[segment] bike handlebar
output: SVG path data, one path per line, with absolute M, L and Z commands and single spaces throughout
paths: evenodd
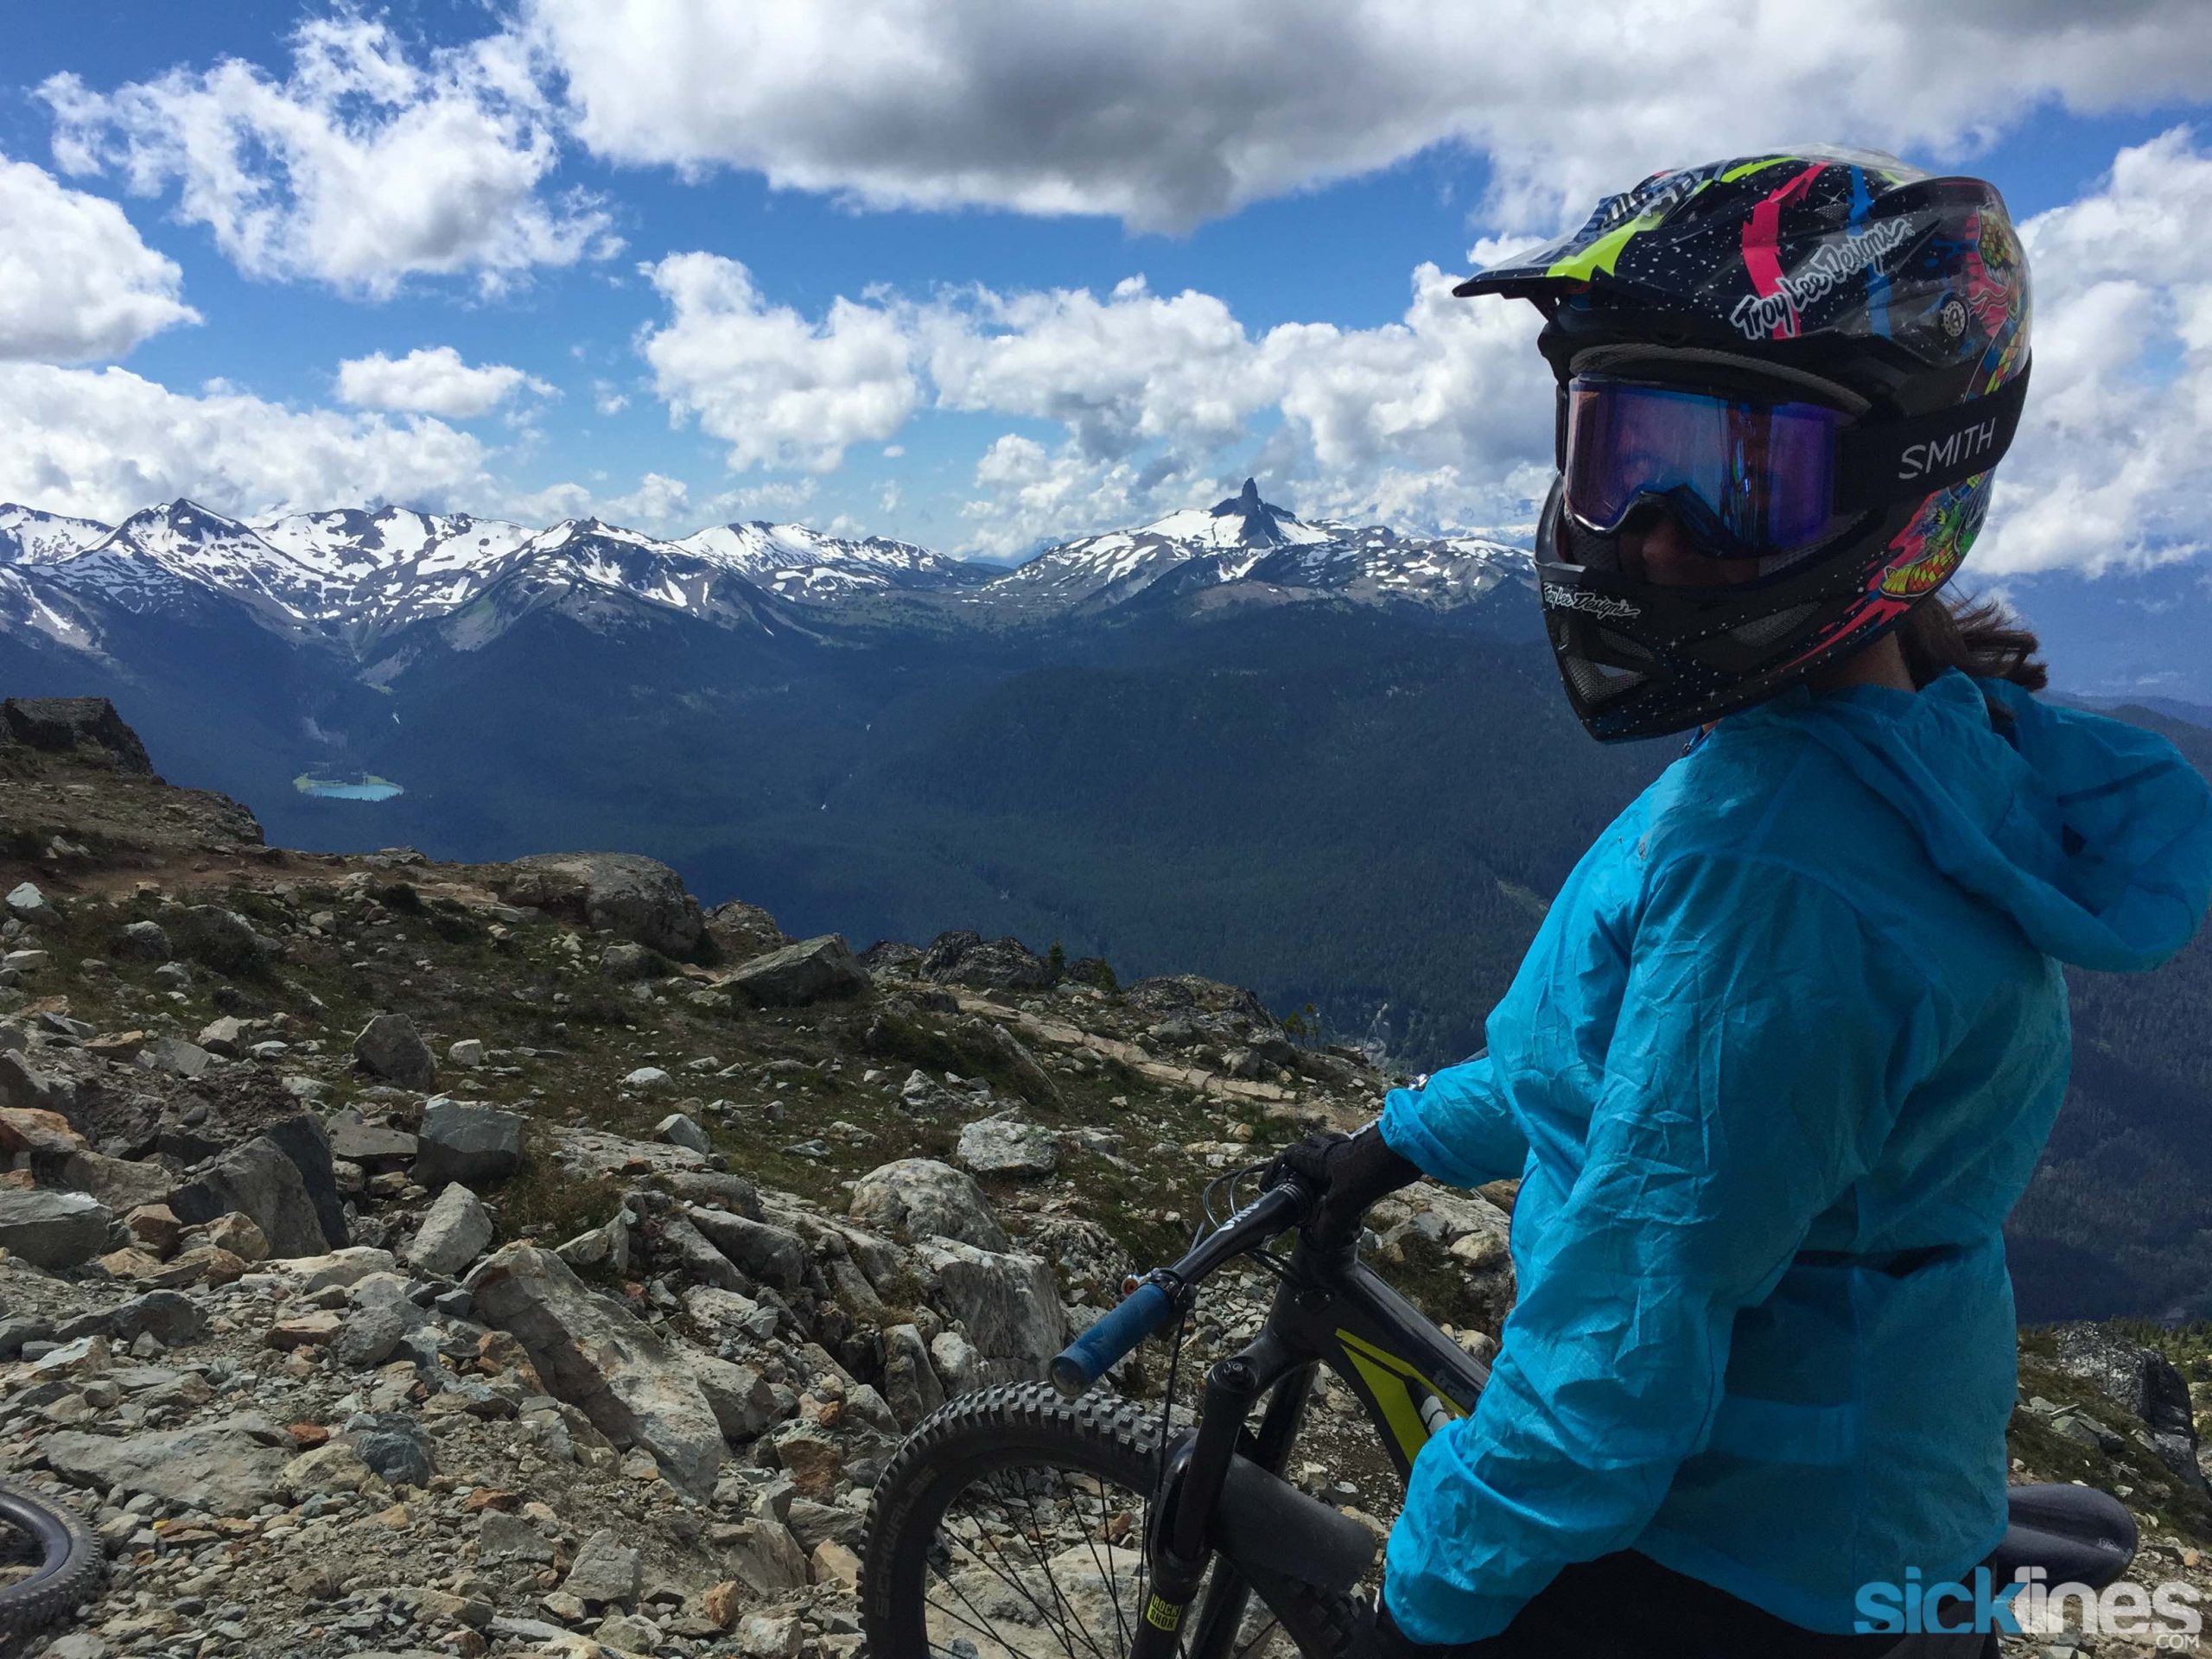
M 1054 1386 L 1067 1398 L 1080 1395 L 1143 1341 L 1166 1325 L 1181 1305 L 1185 1292 L 1223 1263 L 1294 1224 L 1301 1224 L 1311 1217 L 1314 1195 L 1294 1178 L 1268 1190 L 1203 1240 L 1176 1264 L 1149 1278 L 1052 1361 L 1048 1371 Z

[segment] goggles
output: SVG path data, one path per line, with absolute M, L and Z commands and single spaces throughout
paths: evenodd
M 1807 401 L 1772 401 L 1667 386 L 1592 373 L 1573 376 L 1565 391 L 1563 474 L 1565 509 L 1580 528 L 1597 536 L 1616 536 L 1639 506 L 1655 501 L 1669 507 L 1707 553 L 1719 556 L 1752 557 L 1790 551 L 1820 542 L 1855 515 L 1837 512 L 1835 481 L 1840 436 L 1853 417 L 1840 410 Z
M 2001 389 L 1929 414 L 1894 421 L 1870 421 L 1828 405 L 1805 400 L 1695 390 L 1599 372 L 1575 373 L 1563 389 L 1560 444 L 1564 512 L 1575 527 L 1595 537 L 1616 537 L 1639 506 L 1656 502 L 1668 507 L 1710 556 L 1753 558 L 1792 553 L 1825 542 L 1861 515 L 1918 499 L 1992 467 L 2010 446 L 2029 380 L 2024 365 Z

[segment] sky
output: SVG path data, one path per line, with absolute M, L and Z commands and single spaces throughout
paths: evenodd
M 1295 512 L 1430 532 L 1524 522 L 1548 480 L 1552 397 L 1527 306 L 1448 296 L 1458 276 L 1583 219 L 1598 199 L 1657 169 L 1815 140 L 1878 148 L 1996 181 L 2021 226 L 2036 287 L 2034 391 L 1976 561 L 1987 574 L 2122 569 L 2203 556 L 2212 482 L 2212 10 L 2199 0 L 1677 1 L 1666 6 L 1348 0 L 458 0 L 379 7 L 105 0 L 13 10 L 0 82 L 0 499 L 110 521 L 179 494 L 241 517 L 389 502 L 541 524 L 588 514 L 668 536 L 733 519 L 791 520 L 997 561 L 1230 493 L 1248 473 Z

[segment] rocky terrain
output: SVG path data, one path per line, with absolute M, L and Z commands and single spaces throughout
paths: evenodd
M 955 932 L 923 945 L 785 938 L 766 912 L 739 903 L 703 911 L 665 867 L 622 854 L 557 854 L 493 865 L 437 865 L 407 849 L 340 857 L 270 848 L 245 807 L 163 784 L 112 709 L 88 700 L 0 706 L 0 1471 L 73 1498 L 111 1557 L 97 1599 L 25 1647 L 60 1659 L 234 1655 L 855 1656 L 854 1554 L 870 1486 L 903 1431 L 951 1395 L 1026 1376 L 1116 1299 L 1122 1274 L 1177 1254 L 1202 1217 L 1205 1185 L 1313 1127 L 1363 1122 L 1389 1084 L 1351 1052 L 1304 1046 L 1245 991 L 1184 976 L 1118 984 L 1110 966 Z M 2145 1527 L 2139 1580 L 2212 1581 L 2199 1553 L 2211 1526 L 2192 1411 L 2212 1390 L 2201 1336 L 2085 1325 L 2025 1334 L 2014 1452 L 2021 1478 L 2084 1478 L 2120 1492 Z M 1478 1352 L 1491 1343 L 1511 1300 L 1504 1188 L 1464 1195 L 1422 1186 L 1377 1210 L 1370 1255 Z M 1291 1471 L 1309 1488 L 1386 1526 L 1395 1502 L 1387 1472 L 1347 1395 L 1329 1387 Z M 1263 1307 L 1258 1276 L 1212 1288 L 1193 1322 L 1195 1359 L 1249 1333 Z M 1158 1354 L 1126 1366 L 1121 1387 L 1157 1390 Z

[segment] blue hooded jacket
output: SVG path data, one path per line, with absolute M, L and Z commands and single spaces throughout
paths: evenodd
M 2031 1174 L 2064 1094 L 2070 1047 L 2063 962 L 2104 970 L 2150 969 L 2187 943 L 2212 897 L 2212 791 L 2158 735 L 1951 671 L 1916 694 L 1867 685 L 1816 698 L 1801 687 L 1720 723 L 1619 816 L 1572 872 L 1487 1028 L 1487 1053 L 1388 1097 L 1383 1137 L 1429 1175 L 1463 1186 L 1519 1175 L 1511 1242 L 1520 1295 L 1478 1408 L 1427 1442 L 1388 1549 L 1385 1596 L 1399 1626 L 1420 1643 L 1467 1642 L 1497 1633 L 1564 1565 L 1629 1548 L 1815 1630 L 1851 1631 L 1862 1584 L 1969 1572 L 2005 1529 L 2006 1426 L 2015 1397 L 2016 1322 L 2000 1227 Z M 2000 734 L 1984 692 L 2013 715 Z

